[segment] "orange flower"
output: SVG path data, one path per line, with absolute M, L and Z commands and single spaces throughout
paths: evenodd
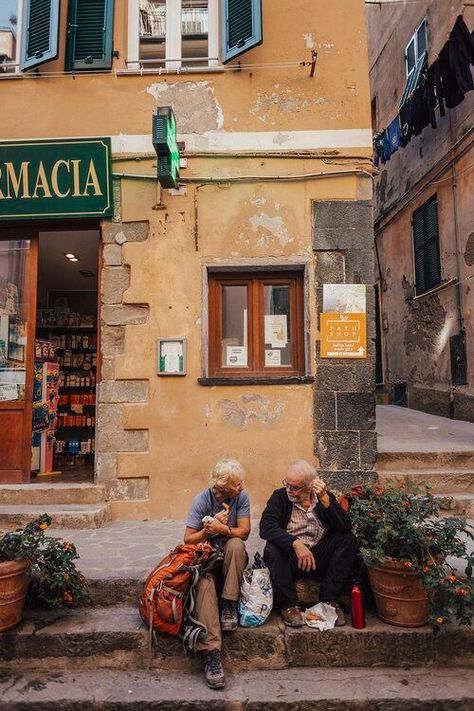
M 444 620 L 444 618 L 442 617 L 437 617 L 436 620 L 436 624 L 440 625 L 443 624 Z
M 46 523 L 41 523 L 39 527 L 42 530 L 46 530 L 48 528 L 48 524 Z
M 380 496 L 383 493 L 384 489 L 382 485 L 378 484 L 376 484 L 374 490 L 376 496 Z
M 448 577 L 448 581 L 452 583 L 456 582 L 457 580 L 456 576 L 452 575 Z
M 429 566 L 425 565 L 423 568 L 423 572 L 428 572 L 429 570 Z
M 411 568 L 413 567 L 413 563 L 410 561 L 404 561 L 403 564 L 406 568 Z
M 65 542 L 63 548 L 64 546 L 64 550 L 68 551 L 69 550 L 72 548 L 72 544 L 68 542 Z
M 65 573 L 63 575 L 63 579 L 66 581 L 68 581 L 70 578 L 69 574 Z
M 69 593 L 65 592 L 63 595 L 63 598 L 65 602 L 69 604 L 72 603 L 73 599 L 72 595 Z
M 410 506 L 410 502 L 408 501 L 404 501 L 403 500 L 402 505 L 404 508 L 408 508 Z
M 458 588 L 455 590 L 455 594 L 462 596 L 467 595 L 467 592 L 465 588 Z

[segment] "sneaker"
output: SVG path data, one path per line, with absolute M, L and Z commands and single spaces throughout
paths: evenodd
M 284 624 L 288 626 L 295 627 L 299 627 L 303 626 L 303 617 L 300 610 L 297 606 L 293 606 L 285 609 L 281 609 L 281 613 Z
M 335 624 L 336 627 L 345 626 L 346 624 L 346 619 L 345 614 L 341 607 L 337 601 L 330 601 L 330 602 L 325 603 L 330 605 L 336 610 L 337 616 Z
M 222 602 L 221 612 L 220 616 L 221 628 L 223 632 L 228 632 L 235 631 L 238 626 L 237 603 L 233 601 L 225 600 L 225 598 Z
M 211 689 L 220 689 L 225 687 L 225 679 L 224 672 L 221 661 L 220 651 L 216 648 L 211 650 L 202 650 L 202 656 L 204 664 L 204 673 L 207 684 Z

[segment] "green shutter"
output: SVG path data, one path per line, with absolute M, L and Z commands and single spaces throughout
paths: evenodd
M 67 33 L 66 62 L 66 71 L 78 70 L 82 71 L 102 69 L 110 69 L 112 65 L 112 49 L 114 0 L 69 0 L 69 7 Z
M 415 212 L 413 216 L 413 228 L 415 271 L 416 293 L 421 294 L 441 284 L 441 274 L 438 219 L 437 200 L 435 195 Z
M 21 70 L 29 69 L 58 57 L 60 0 L 25 0 L 24 4 L 22 30 L 23 43 L 20 66 Z
M 415 68 L 408 77 L 399 106 L 400 110 L 420 85 L 422 76 L 427 64 L 427 51 L 424 51 L 420 58 L 418 60 Z
M 263 37 L 261 0 L 221 0 L 222 33 L 222 62 L 226 63 L 245 52 L 262 43 Z

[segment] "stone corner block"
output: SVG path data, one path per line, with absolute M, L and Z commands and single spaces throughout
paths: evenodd
M 149 395 L 149 383 L 145 380 L 104 380 L 99 385 L 99 401 L 102 403 L 144 403 L 148 401 Z

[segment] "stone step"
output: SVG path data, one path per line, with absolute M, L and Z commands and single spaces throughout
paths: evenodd
M 419 665 L 474 666 L 474 632 L 466 627 L 449 626 L 434 637 L 430 627 L 409 629 L 386 625 L 369 612 L 365 630 L 355 630 L 350 625 L 324 632 L 303 628 L 287 628 L 275 611 L 263 627 L 251 629 L 240 628 L 234 633 L 224 635 L 223 660 L 228 670 L 284 669 L 290 667 L 362 667 L 385 666 L 406 668 Z M 3 633 L 0 654 L 0 668 L 18 671 L 29 669 L 81 670 L 103 668 L 125 669 L 129 670 L 148 668 L 193 671 L 199 668 L 199 659 L 185 656 L 180 638 L 160 635 L 151 655 L 148 648 L 148 630 L 141 620 L 136 606 L 117 605 L 106 608 L 85 608 L 74 610 L 27 611 L 23 622 L 13 630 Z
M 378 475 L 380 483 L 387 485 L 396 485 L 402 482 L 409 487 L 413 486 L 421 488 L 425 485 L 430 485 L 432 494 L 461 493 L 474 493 L 474 469 L 458 470 L 418 469 L 404 469 L 400 470 L 381 470 Z
M 99 528 L 111 520 L 110 504 L 90 504 L 34 505 L 19 505 L 0 505 L 0 530 L 12 525 L 23 526 L 45 512 L 50 514 L 52 518 L 54 527 L 60 529 L 92 529 Z
M 22 505 L 45 506 L 61 504 L 96 504 L 105 502 L 105 490 L 104 486 L 85 483 L 32 483 L 30 484 L 0 484 L 0 505 Z
M 474 451 L 459 451 L 417 452 L 379 451 L 376 466 L 376 471 L 394 470 L 398 471 L 406 469 L 424 469 L 453 470 L 466 469 L 472 471 L 474 470 Z
M 3 674 L 0 679 L 1 711 L 56 711 L 60 709 L 79 711 L 90 709 L 97 711 L 173 711 L 177 709 L 188 709 L 194 711 L 284 711 L 291 709 L 297 711 L 364 711 L 381 709 L 387 711 L 467 711 L 473 708 L 474 690 L 473 676 L 470 669 L 448 669 L 441 667 L 402 670 L 397 668 L 383 669 L 289 669 L 277 671 L 249 671 L 244 674 L 227 674 L 225 690 L 213 691 L 206 686 L 201 673 L 186 673 L 170 675 L 163 671 L 140 671 L 96 670 L 84 672 L 65 673 L 56 669 L 40 674 L 34 672 Z

